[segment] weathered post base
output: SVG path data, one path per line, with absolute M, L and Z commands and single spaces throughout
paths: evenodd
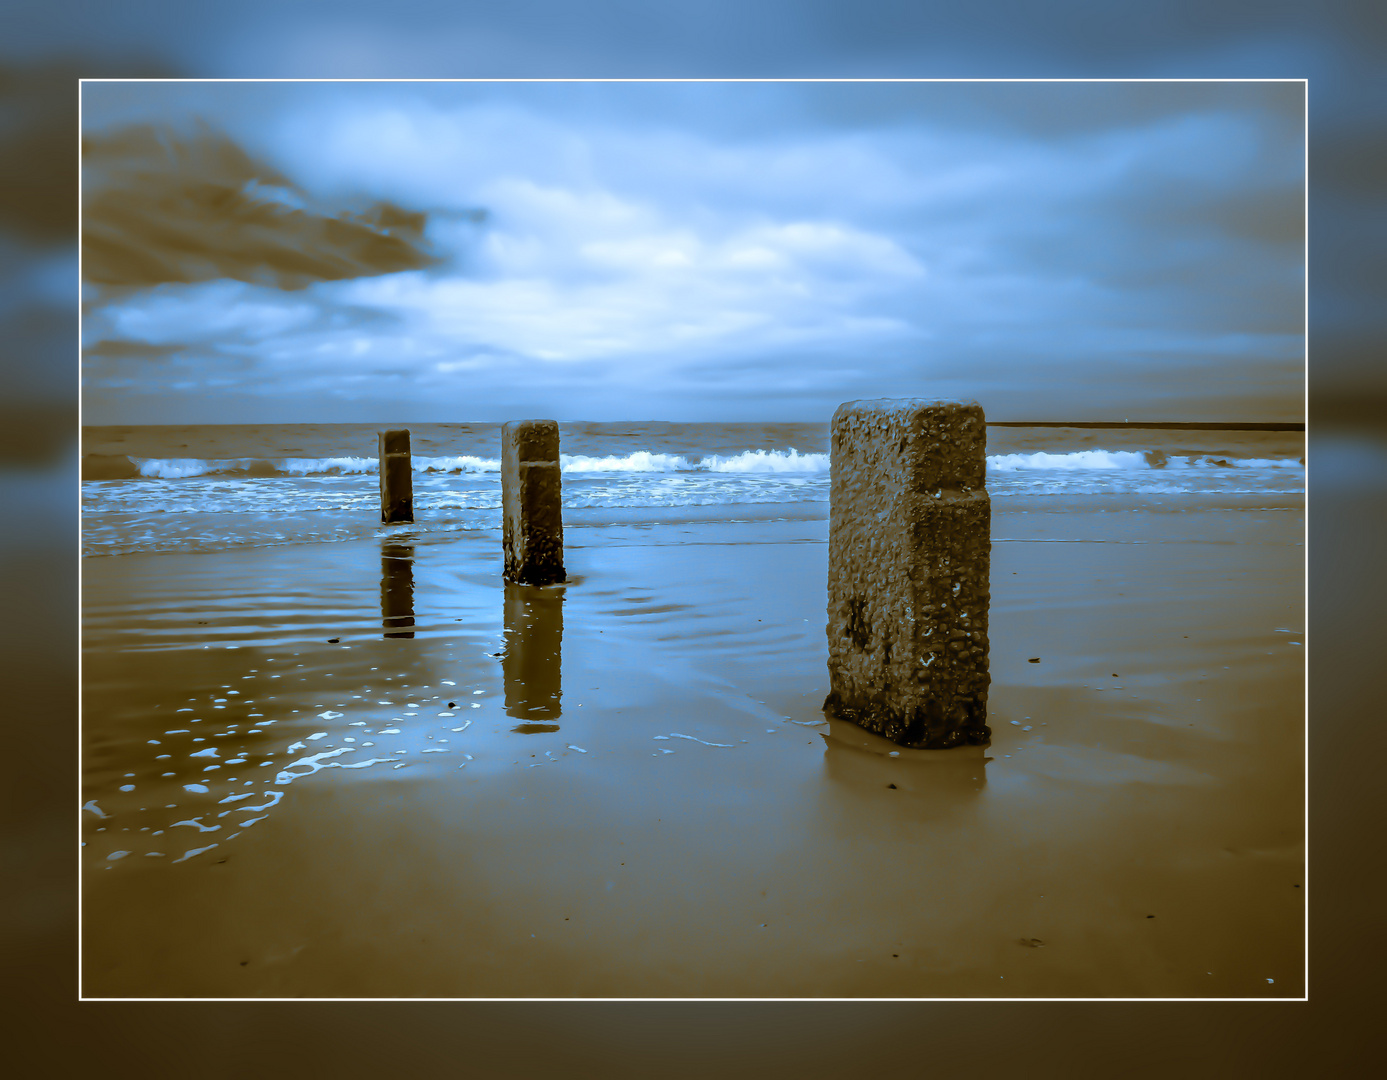
M 824 709 L 906 747 L 936 749 L 987 742 L 991 734 L 987 725 L 990 502 L 985 490 L 985 428 L 982 410 L 977 404 L 908 399 L 847 402 L 834 415 L 832 429 L 831 506 L 828 594 L 829 693 Z
M 525 420 L 506 423 L 502 429 L 502 476 L 504 578 L 520 584 L 548 585 L 565 581 L 558 424 L 551 420 Z
M 381 519 L 383 523 L 412 522 L 412 467 L 409 429 L 383 431 L 378 433 L 379 471 L 381 502 Z

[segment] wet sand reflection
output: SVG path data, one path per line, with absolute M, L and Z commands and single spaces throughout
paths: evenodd
M 829 730 L 825 735 L 824 771 L 827 779 L 843 788 L 862 793 L 877 791 L 903 799 L 902 813 L 909 819 L 930 818 L 945 814 L 981 793 L 987 784 L 986 767 L 993 759 L 987 746 L 966 746 L 945 750 L 916 750 L 900 747 L 843 719 L 829 719 Z M 913 809 L 904 809 L 906 800 Z
M 401 629 L 414 626 L 414 580 L 413 571 L 414 545 L 394 543 L 383 543 L 381 551 L 381 616 L 386 638 L 414 638 L 414 631 Z
M 502 659 L 506 713 L 522 722 L 512 730 L 523 733 L 557 731 L 562 697 L 561 666 L 564 594 L 562 589 L 506 583 L 504 600 L 504 620 L 506 643 Z

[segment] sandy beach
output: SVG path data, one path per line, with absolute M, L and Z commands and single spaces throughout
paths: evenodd
M 1055 498 L 1010 499 L 993 514 L 991 746 L 937 752 L 901 750 L 848 724 L 823 722 L 825 519 L 569 526 L 565 587 L 504 587 L 496 535 L 414 536 L 402 525 L 380 540 L 84 559 L 83 994 L 101 997 L 1291 997 L 1303 994 L 1303 512 L 1293 504 L 1253 512 L 1218 502 Z

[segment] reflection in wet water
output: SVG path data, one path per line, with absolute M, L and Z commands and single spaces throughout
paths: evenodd
M 987 786 L 986 766 L 992 759 L 985 746 L 963 746 L 945 750 L 915 750 L 900 747 L 847 721 L 833 718 L 824 737 L 826 748 L 824 763 L 827 778 L 839 784 L 865 792 L 878 789 L 924 800 L 927 817 L 980 793 Z
M 398 629 L 414 626 L 414 587 L 413 570 L 414 546 L 405 544 L 383 543 L 381 558 L 381 615 L 385 631 L 383 636 L 389 638 L 414 638 L 414 631 Z
M 504 622 L 507 641 L 502 660 L 504 678 L 505 708 L 508 715 L 524 721 L 513 730 L 523 733 L 558 730 L 558 725 L 543 721 L 555 721 L 561 716 L 561 657 L 563 626 L 563 589 L 507 583 L 505 587 Z

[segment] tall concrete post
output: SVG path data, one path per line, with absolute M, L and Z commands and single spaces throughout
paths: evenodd
M 558 424 L 551 420 L 524 420 L 506 423 L 502 429 L 502 476 L 504 575 L 506 580 L 521 584 L 545 585 L 565 581 Z
M 381 502 L 381 519 L 383 523 L 400 522 L 412 522 L 412 468 L 410 446 L 410 433 L 408 429 L 382 431 L 378 433 L 379 471 Z
M 988 641 L 990 502 L 985 489 L 985 419 L 979 404 L 925 399 L 880 399 L 849 402 L 839 407 L 832 419 L 827 637 L 831 688 L 824 709 L 906 747 L 936 749 L 987 742 Z

